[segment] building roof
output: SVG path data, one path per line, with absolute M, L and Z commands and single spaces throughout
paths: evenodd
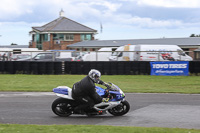
M 72 44 L 67 47 L 74 48 L 91 48 L 108 47 L 116 47 L 123 46 L 129 44 L 133 45 L 144 44 L 166 44 L 171 45 L 188 46 L 200 46 L 200 37 L 189 37 L 185 38 L 168 38 L 150 39 L 139 39 L 121 40 L 98 40 L 84 41 Z
M 96 30 L 95 30 L 79 23 L 65 17 L 59 17 L 59 18 L 52 21 L 40 27 L 32 27 L 32 29 L 40 32 L 87 32 L 92 33 L 90 32 L 94 33 L 98 31 Z
M 1 45 L 0 48 L 29 48 L 29 45 Z

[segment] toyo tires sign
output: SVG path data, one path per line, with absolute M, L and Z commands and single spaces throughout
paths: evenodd
M 189 62 L 187 61 L 168 61 L 170 62 L 164 61 L 166 62 L 150 62 L 151 68 L 151 75 L 156 75 L 171 76 L 188 76 L 189 74 Z

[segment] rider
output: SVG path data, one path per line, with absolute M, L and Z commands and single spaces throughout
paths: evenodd
M 74 84 L 72 90 L 72 97 L 77 101 L 80 103 L 74 110 L 75 110 L 75 112 L 83 114 L 84 113 L 86 109 L 91 108 L 96 104 L 103 102 L 108 102 L 109 100 L 109 98 L 103 98 L 97 94 L 95 87 L 95 83 L 103 85 L 107 87 L 109 87 L 109 85 L 100 80 L 101 74 L 98 70 L 92 69 L 91 69 L 87 76 L 80 81 Z

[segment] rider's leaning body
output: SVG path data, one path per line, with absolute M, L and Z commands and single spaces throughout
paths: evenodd
M 88 75 L 78 82 L 73 85 L 72 90 L 72 96 L 76 101 L 80 103 L 81 104 L 74 109 L 76 112 L 83 113 L 83 111 L 91 108 L 96 104 L 101 103 L 103 101 L 105 102 L 109 100 L 108 98 L 103 98 L 97 94 L 95 87 L 95 83 L 103 85 L 107 87 L 110 86 L 100 80 L 101 74 L 98 70 L 92 69 L 88 74 Z

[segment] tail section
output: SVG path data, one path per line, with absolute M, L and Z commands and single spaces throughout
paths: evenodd
M 56 93 L 57 96 L 67 99 L 69 99 L 73 100 L 72 95 L 72 89 L 66 86 L 58 86 L 58 87 L 53 89 L 53 92 Z

